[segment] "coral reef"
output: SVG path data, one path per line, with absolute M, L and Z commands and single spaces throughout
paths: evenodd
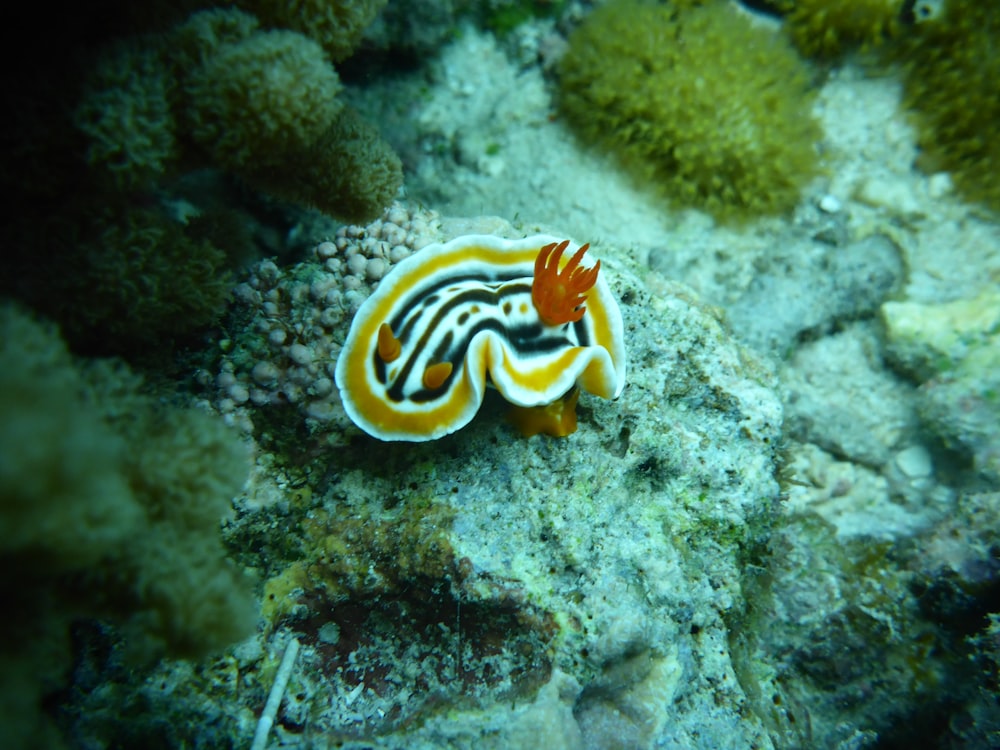
M 132 723 L 137 737 L 182 739 L 195 731 L 172 719 L 180 710 L 211 718 L 213 727 L 236 726 L 258 708 L 284 645 L 293 636 L 303 645 L 275 731 L 286 745 L 313 733 L 344 743 L 377 741 L 386 747 L 530 747 L 538 731 L 561 742 L 607 747 L 623 736 L 630 747 L 665 739 L 686 747 L 707 734 L 711 744 L 735 737 L 740 745 L 766 743 L 766 732 L 751 710 L 727 645 L 727 629 L 742 607 L 741 580 L 760 560 L 776 496 L 774 461 L 781 416 L 772 376 L 685 288 L 666 284 L 653 296 L 612 247 L 595 248 L 620 300 L 636 368 L 617 403 L 581 396 L 579 430 L 566 441 L 518 437 L 502 418 L 502 400 L 488 395 L 480 416 L 458 435 L 400 449 L 339 428 L 337 400 L 302 391 L 326 378 L 349 314 L 348 278 L 359 293 L 386 271 L 385 254 L 410 252 L 408 236 L 442 238 L 490 231 L 508 237 L 547 230 L 488 219 L 442 221 L 395 205 L 376 225 L 350 227 L 321 245 L 315 258 L 280 272 L 274 264 L 258 266 L 234 307 L 233 338 L 220 342 L 231 365 L 208 380 L 233 421 L 244 419 L 264 445 L 275 447 L 248 491 L 228 537 L 241 548 L 241 562 L 267 572 L 263 608 L 268 626 L 254 654 L 238 648 L 239 691 L 217 690 L 215 668 L 184 676 L 162 665 L 146 679 L 105 673 L 104 684 L 117 696 L 152 694 L 153 718 Z M 80 695 L 65 706 L 79 735 L 99 739 L 115 728 L 93 698 Z M 157 701 L 147 680 L 158 679 L 183 700 Z M 320 404 L 328 412 L 303 431 L 301 410 Z M 266 386 L 256 380 L 254 358 L 271 370 Z M 287 425 L 268 415 L 289 414 Z M 250 333 L 235 334 L 252 319 Z
M 848 51 L 859 48 L 871 49 L 890 39 L 899 32 L 902 18 L 902 3 L 898 0 L 781 0 L 776 5 L 785 14 L 786 26 L 796 48 L 809 57 L 830 60 L 838 58 Z
M 773 537 L 774 556 L 768 579 L 772 598 L 758 601 L 759 646 L 767 653 L 781 656 L 784 692 L 776 710 L 810 725 L 810 747 L 863 746 L 879 741 L 914 745 L 983 748 L 995 746 L 998 737 L 995 695 L 985 695 L 984 687 L 995 683 L 995 674 L 975 675 L 974 658 L 990 669 L 995 633 L 990 607 L 995 607 L 998 576 L 996 560 L 998 496 L 995 492 L 958 494 L 933 480 L 939 468 L 926 463 L 920 480 L 934 490 L 901 508 L 883 478 L 856 464 L 838 460 L 810 446 L 791 443 L 789 468 L 798 480 L 789 485 L 785 519 Z M 877 663 L 875 673 L 865 667 Z
M 812 99 L 807 68 L 779 34 L 756 26 L 725 2 L 713 2 L 686 10 L 634 0 L 616 0 L 595 10 L 570 37 L 568 50 L 559 67 L 560 105 L 568 123 L 585 138 L 615 152 L 636 176 L 658 187 L 677 205 L 699 207 L 722 219 L 739 219 L 786 211 L 796 204 L 801 188 L 819 171 L 816 145 L 821 133 L 809 110 Z
M 225 309 L 232 283 L 227 252 L 199 234 L 196 223 L 180 224 L 160 211 L 133 207 L 94 206 L 91 215 L 55 228 L 55 242 L 49 246 L 50 259 L 60 270 L 55 274 L 47 267 L 24 273 L 19 282 L 30 285 L 24 296 L 37 309 L 62 322 L 67 339 L 78 348 L 99 353 L 134 350 L 153 345 L 168 347 L 192 332 L 217 321 Z M 60 236 L 60 228 L 77 235 Z
M 388 0 L 301 0 L 292 4 L 281 0 L 239 0 L 239 4 L 257 16 L 265 26 L 292 29 L 308 36 L 318 43 L 334 63 L 341 62 L 353 52 L 362 33 L 386 4 Z
M 652 299 L 624 268 L 613 268 L 628 330 L 649 332 L 632 337 L 632 354 L 640 364 L 618 404 L 588 400 L 578 432 L 567 442 L 511 439 L 493 400 L 463 433 L 429 444 L 374 452 L 365 438 L 335 445 L 339 459 L 323 492 L 302 501 L 302 556 L 268 581 L 264 609 L 279 633 L 287 629 L 303 634 L 303 665 L 291 691 L 307 697 L 285 709 L 295 722 L 305 721 L 306 704 L 325 707 L 309 718 L 345 741 L 379 734 L 390 747 L 437 746 L 487 735 L 486 747 L 516 747 L 511 711 L 542 698 L 539 683 L 560 685 L 549 731 L 602 748 L 621 735 L 634 747 L 670 733 L 682 747 L 701 730 L 709 682 L 718 725 L 709 730 L 715 738 L 733 733 L 749 743 L 760 731 L 755 719 L 735 721 L 729 707 L 743 693 L 731 671 L 720 614 L 738 609 L 738 559 L 753 559 L 770 519 L 771 445 L 780 417 L 767 373 L 729 339 L 718 322 L 676 288 Z M 704 686 L 689 685 L 686 701 L 669 700 L 693 671 L 706 676 Z M 300 443 L 293 458 L 311 463 Z M 328 442 L 316 440 L 317 453 L 328 454 Z M 308 310 L 317 304 L 302 296 Z
M 40 714 L 41 696 L 61 686 L 70 664 L 69 623 L 82 617 L 115 622 L 133 659 L 144 661 L 153 655 L 204 656 L 251 632 L 257 618 L 248 580 L 225 558 L 218 527 L 248 474 L 247 446 L 216 417 L 196 410 L 161 406 L 155 398 L 140 393 L 137 377 L 110 362 L 75 363 L 54 329 L 6 302 L 0 309 L 0 410 L 4 415 L 0 439 L 0 550 L 4 562 L 3 593 L 10 614 L 3 620 L 2 680 L 5 738 L 16 747 L 46 746 L 46 719 Z
M 217 408 L 231 420 L 250 428 L 248 407 L 293 404 L 310 425 L 328 430 L 348 424 L 333 382 L 333 369 L 353 314 L 393 264 L 440 237 L 438 217 L 432 212 L 407 208 L 397 203 L 388 208 L 381 218 L 365 226 L 349 225 L 338 229 L 335 236 L 314 246 L 311 259 L 291 269 L 281 269 L 270 259 L 253 266 L 248 279 L 234 289 L 235 304 L 231 314 L 233 338 L 223 343 L 225 352 L 213 382 L 217 392 Z
M 72 347 L 83 354 L 126 354 L 138 360 L 146 351 L 165 351 L 217 319 L 229 280 L 226 272 L 247 257 L 246 246 L 233 253 L 200 235 L 196 220 L 238 210 L 248 201 L 246 184 L 267 196 L 354 221 L 370 221 L 391 202 L 403 181 L 400 161 L 372 126 L 343 104 L 341 82 L 325 47 L 336 46 L 338 61 L 348 55 L 381 2 L 312 3 L 311 9 L 327 19 L 315 27 L 316 38 L 281 25 L 290 18 L 268 15 L 266 22 L 235 8 L 207 8 L 178 19 L 179 12 L 124 13 L 122 20 L 90 38 L 83 35 L 42 65 L 39 78 L 51 69 L 60 89 L 13 83 L 19 118 L 5 127 L 6 141 L 32 143 L 4 153 L 9 183 L 20 178 L 17 219 L 5 227 L 4 239 L 13 249 L 12 272 L 5 275 L 0 291 L 23 300 L 59 323 Z M 60 67 L 75 57 L 83 60 L 69 77 Z M 47 215 L 43 224 L 31 218 L 42 208 Z M 277 4 L 261 3 L 262 9 L 278 12 Z M 228 182 L 206 177 L 210 173 L 226 175 Z M 213 188 L 226 183 L 225 194 Z
M 994 42 L 1000 32 L 1000 7 L 974 0 L 922 0 L 905 4 L 895 0 L 785 0 L 777 5 L 785 14 L 786 27 L 797 48 L 809 57 L 838 62 L 847 51 L 860 47 L 872 53 L 865 61 L 883 72 L 887 70 L 903 75 L 904 103 L 919 132 L 920 166 L 927 173 L 948 172 L 958 191 L 967 199 L 995 209 L 1000 208 L 1000 190 L 994 177 L 1000 164 L 1000 110 L 995 84 L 1000 74 L 1000 56 Z
M 995 177 L 1000 168 L 1000 99 L 997 95 L 997 81 L 1000 77 L 1000 53 L 995 42 L 1000 32 L 1000 6 L 968 0 L 947 0 L 940 13 L 914 25 L 902 40 L 895 55 L 902 65 L 904 76 L 905 104 L 912 111 L 922 151 L 920 167 L 929 172 L 948 170 L 959 193 L 967 198 L 1000 211 L 1000 187 Z

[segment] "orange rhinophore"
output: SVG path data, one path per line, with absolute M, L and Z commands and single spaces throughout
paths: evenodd
M 585 313 L 586 292 L 595 285 L 600 268 L 600 260 L 590 269 L 580 267 L 580 262 L 589 247 L 589 243 L 582 245 L 570 259 L 561 271 L 558 264 L 569 242 L 565 240 L 560 243 L 551 243 L 542 247 L 535 261 L 532 289 L 532 301 L 543 323 L 554 326 L 579 321 Z

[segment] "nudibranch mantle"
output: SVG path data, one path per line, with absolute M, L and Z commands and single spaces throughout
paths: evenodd
M 470 235 L 426 247 L 398 263 L 357 311 L 338 360 L 335 377 L 347 415 L 363 430 L 381 440 L 423 441 L 437 439 L 470 423 L 482 403 L 488 381 L 513 405 L 529 407 L 553 403 L 576 386 L 604 398 L 617 398 L 624 388 L 626 371 L 623 322 L 618 305 L 603 276 L 581 263 L 592 286 L 585 294 L 585 313 L 578 320 L 557 324 L 544 323 L 532 300 L 532 285 L 540 253 L 559 243 L 551 258 L 562 269 L 582 256 L 581 247 L 544 234 L 512 241 L 489 235 Z M 550 265 L 546 277 L 552 279 L 554 271 Z

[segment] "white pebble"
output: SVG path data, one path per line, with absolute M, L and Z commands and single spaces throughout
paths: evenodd
M 343 285 L 346 291 L 358 291 L 362 285 L 361 279 L 356 275 L 346 275 L 343 280 Z
M 250 396 L 249 389 L 244 385 L 240 383 L 236 383 L 228 389 L 228 393 L 231 400 L 236 404 L 243 404 L 247 402 Z
M 391 245 L 397 245 L 403 243 L 406 237 L 406 231 L 401 227 L 395 224 L 387 224 L 383 231 L 383 239 Z
M 328 421 L 332 419 L 336 413 L 334 407 L 333 403 L 323 400 L 310 402 L 307 406 L 306 411 L 307 416 L 318 421 Z
M 261 281 L 266 283 L 273 282 L 279 277 L 279 270 L 276 264 L 270 260 L 264 260 L 257 266 L 256 273 L 257 276 Z
M 349 258 L 347 262 L 348 271 L 355 276 L 362 276 L 365 272 L 367 262 L 367 258 L 360 254 L 358 254 Z
M 833 195 L 827 194 L 822 197 L 819 202 L 819 208 L 823 211 L 831 214 L 840 212 L 842 208 L 841 201 Z
M 953 183 L 949 173 L 943 172 L 932 175 L 928 180 L 928 194 L 931 198 L 938 199 L 942 198 L 950 194 L 953 190 Z
M 325 396 L 332 392 L 333 388 L 333 381 L 329 378 L 324 377 L 315 380 L 310 389 L 310 393 L 316 396 L 321 397 Z
M 325 260 L 334 256 L 338 253 L 338 248 L 333 242 L 325 241 L 318 244 L 315 248 L 315 253 L 318 259 Z
M 325 274 L 313 280 L 310 286 L 310 294 L 313 299 L 317 301 L 322 300 L 330 289 L 337 281 L 332 277 Z
M 931 475 L 933 471 L 933 463 L 929 452 L 922 445 L 912 445 L 899 452 L 895 458 L 896 465 L 903 474 L 911 479 L 923 478 Z
M 392 247 L 389 253 L 389 260 L 393 263 L 397 263 L 409 256 L 410 252 L 409 248 L 402 244 Z
M 230 387 L 236 383 L 237 381 L 235 374 L 231 371 L 224 371 L 219 373 L 216 378 L 216 385 L 221 389 L 225 389 Z
M 272 363 L 267 361 L 261 361 L 254 365 L 251 373 L 255 382 L 262 385 L 270 385 L 276 382 L 280 375 L 280 371 L 278 367 Z
M 290 346 L 288 350 L 288 355 L 290 359 L 298 365 L 305 366 L 312 362 L 312 355 L 308 347 L 300 343 L 295 343 Z
M 304 366 L 291 367 L 286 374 L 286 380 L 298 386 L 307 386 L 311 385 L 315 378 L 315 376 L 308 367 Z
M 240 283 L 234 287 L 233 292 L 234 298 L 242 304 L 251 305 L 259 304 L 260 298 L 259 292 L 253 288 L 249 283 Z
M 367 261 L 366 268 L 366 277 L 370 280 L 380 280 L 385 274 L 387 270 L 387 263 L 381 258 L 372 258 Z
M 276 346 L 281 346 L 285 344 L 287 339 L 287 332 L 280 328 L 273 328 L 268 335 L 268 340 L 271 345 Z
M 386 217 L 387 221 L 397 225 L 403 225 L 409 218 L 409 213 L 401 206 L 394 204 L 387 212 Z
M 364 301 L 365 297 L 359 290 L 348 290 L 344 296 L 345 303 L 350 313 L 352 314 L 356 313 Z
M 264 406 L 270 403 L 271 399 L 270 393 L 268 391 L 257 388 L 253 388 L 250 392 L 250 399 L 253 404 L 257 406 Z
M 320 324 L 327 328 L 332 328 L 339 324 L 343 317 L 339 308 L 331 307 L 327 307 L 322 312 L 320 316 Z

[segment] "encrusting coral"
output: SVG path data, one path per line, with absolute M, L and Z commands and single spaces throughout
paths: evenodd
M 722 219 L 741 219 L 786 211 L 796 204 L 803 185 L 819 172 L 817 150 L 821 130 L 809 111 L 813 99 L 807 68 L 779 33 L 757 26 L 725 2 L 711 2 L 689 9 L 634 0 L 615 0 L 595 10 L 570 37 L 568 50 L 560 65 L 561 108 L 567 120 L 585 139 L 612 150 L 639 179 L 659 187 L 675 204 L 700 208 Z
M 292 268 L 282 269 L 269 259 L 254 265 L 246 282 L 235 287 L 232 313 L 234 338 L 222 342 L 223 356 L 216 374 L 203 373 L 204 382 L 216 391 L 216 406 L 229 420 L 250 430 L 250 411 L 255 407 L 293 405 L 313 428 L 330 429 L 330 421 L 338 419 L 347 424 L 333 380 L 333 369 L 352 317 L 392 266 L 441 236 L 438 214 L 394 204 L 377 220 L 367 225 L 350 225 L 340 228 L 335 236 L 315 246 L 309 259 Z
M 0 554 L 5 572 L 0 581 L 8 614 L 1 623 L 0 684 L 5 741 L 13 747 L 56 747 L 38 739 L 50 736 L 47 721 L 41 711 L 41 696 L 60 687 L 70 665 L 70 623 L 83 617 L 111 621 L 120 628 L 126 652 L 139 662 L 156 655 L 203 656 L 251 633 L 257 620 L 250 584 L 224 555 L 219 524 L 248 475 L 248 447 L 216 417 L 198 410 L 166 407 L 139 391 L 138 378 L 122 366 L 107 362 L 75 363 L 54 329 L 7 302 L 0 306 L 0 405 L 4 418 L 0 434 Z

